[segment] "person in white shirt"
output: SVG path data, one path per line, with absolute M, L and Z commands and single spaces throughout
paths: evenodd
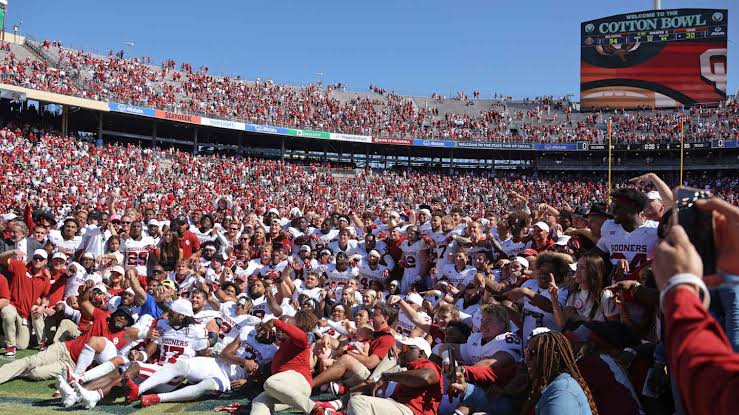
M 481 309 L 482 320 L 481 331 L 473 334 L 468 338 L 466 343 L 460 344 L 447 344 L 441 347 L 440 351 L 447 349 L 452 351 L 455 359 L 466 365 L 506 367 L 514 365 L 522 361 L 523 352 L 521 339 L 515 334 L 510 331 L 510 323 L 507 308 L 498 304 L 486 304 Z
M 143 228 L 141 222 L 135 220 L 130 226 L 129 234 L 131 238 L 126 241 L 124 255 L 124 260 L 126 269 L 135 268 L 138 275 L 143 277 L 147 276 L 147 268 L 152 252 L 155 247 L 154 240 L 151 238 L 143 235 Z
M 606 275 L 606 268 L 602 257 L 596 253 L 590 253 L 579 258 L 575 275 L 576 288 L 570 292 L 564 307 L 560 307 L 558 302 L 552 302 L 554 315 L 559 327 L 563 328 L 569 318 L 575 315 L 580 315 L 591 321 L 618 320 L 619 312 L 612 290 L 604 289 L 603 282 Z M 555 282 L 550 281 L 550 291 L 551 297 L 558 296 L 558 288 Z
M 61 252 L 71 259 L 80 248 L 82 241 L 82 237 L 79 233 L 79 224 L 76 219 L 69 217 L 64 220 L 61 230 L 53 230 L 49 231 L 49 240 L 54 247 L 55 252 Z
M 155 245 L 158 245 L 162 235 L 161 230 L 161 223 L 155 219 L 150 219 L 147 223 L 147 228 L 145 234 L 151 238 L 155 241 Z
M 523 338 L 525 343 L 530 336 L 532 331 L 538 327 L 545 327 L 551 330 L 559 329 L 553 313 L 552 301 L 558 301 L 562 308 L 568 297 L 569 289 L 561 288 L 557 291 L 558 298 L 552 299 L 549 288 L 553 278 L 556 284 L 562 283 L 567 275 L 572 271 L 564 255 L 545 252 L 540 254 L 536 258 L 536 278 L 526 281 L 521 287 L 510 290 L 503 295 L 512 301 L 518 301 L 523 302 Z
M 351 233 L 348 228 L 340 229 L 338 236 L 338 240 L 329 243 L 328 247 L 336 254 L 340 252 L 344 252 L 350 257 L 358 253 L 359 253 L 358 246 L 358 241 L 351 239 Z
M 357 267 L 359 271 L 358 277 L 363 289 L 369 288 L 372 282 L 375 281 L 379 282 L 380 286 L 384 286 L 386 278 L 389 276 L 390 268 L 380 263 L 381 255 L 378 251 L 373 249 L 369 253 L 366 260 L 364 258 L 359 262 Z
M 463 250 L 459 250 L 455 255 L 454 263 L 446 265 L 442 270 L 432 270 L 432 276 L 436 275 L 436 280 L 446 278 L 451 285 L 458 289 L 462 289 L 473 280 L 476 272 L 477 271 L 475 267 L 468 265 L 468 256 L 467 252 Z
M 643 221 L 641 214 L 647 203 L 647 196 L 641 191 L 631 188 L 620 188 L 611 193 L 613 200 L 613 219 L 607 220 L 601 228 L 601 237 L 597 244 L 597 248 L 609 256 L 619 275 L 624 277 L 628 274 L 637 272 L 646 265 L 654 255 L 654 250 L 658 242 L 657 229 L 659 223 L 649 220 Z

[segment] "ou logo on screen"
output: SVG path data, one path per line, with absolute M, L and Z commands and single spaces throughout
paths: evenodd
M 706 80 L 714 84 L 716 89 L 724 93 L 725 94 L 727 90 L 727 73 L 726 69 L 727 57 L 727 48 L 718 48 L 716 49 L 709 49 L 702 53 L 699 58 L 700 62 L 701 77 Z

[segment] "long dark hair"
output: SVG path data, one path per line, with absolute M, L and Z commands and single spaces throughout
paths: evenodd
M 168 232 L 173 236 L 171 242 L 167 242 L 165 237 L 166 233 L 161 236 L 160 249 L 160 262 L 169 264 L 170 263 L 175 264 L 179 259 L 180 253 L 179 234 L 175 231 L 170 229 Z
M 546 332 L 535 336 L 530 340 L 526 349 L 526 360 L 533 359 L 533 371 L 528 374 L 529 379 L 533 381 L 528 398 L 523 407 L 521 413 L 527 415 L 532 413 L 544 389 L 560 374 L 567 373 L 579 384 L 586 396 L 593 415 L 598 415 L 598 411 L 592 394 L 587 384 L 576 365 L 575 357 L 569 342 L 565 336 L 557 332 Z
M 584 271 L 590 284 L 589 294 L 593 299 L 593 305 L 587 318 L 592 321 L 601 305 L 601 300 L 605 282 L 607 276 L 605 263 L 602 257 L 598 254 L 594 252 L 590 252 L 580 258 L 585 261 Z M 576 294 L 576 290 L 573 290 L 570 295 Z

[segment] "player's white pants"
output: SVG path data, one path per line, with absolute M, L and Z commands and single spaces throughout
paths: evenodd
M 139 393 L 141 394 L 157 386 L 170 383 L 174 380 L 185 378 L 191 382 L 199 384 L 206 380 L 211 379 L 215 382 L 216 389 L 209 389 L 212 391 L 225 392 L 230 390 L 230 380 L 223 372 L 213 358 L 201 357 L 177 360 L 174 364 L 167 364 L 154 371 L 139 387 Z
M 138 383 L 140 384 L 139 389 L 139 393 L 142 394 L 146 390 L 153 390 L 156 392 L 170 392 L 176 389 L 182 381 L 182 378 L 171 378 L 170 380 L 160 383 L 155 377 L 153 381 L 149 380 L 160 371 L 174 364 L 167 363 L 163 364 L 144 363 L 138 362 L 139 368 L 139 373 L 136 378 Z M 146 389 L 142 389 L 143 384 L 147 384 Z M 164 379 L 164 376 L 159 377 Z

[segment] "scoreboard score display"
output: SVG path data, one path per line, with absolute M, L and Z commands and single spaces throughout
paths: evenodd
M 654 10 L 617 15 L 581 23 L 581 48 L 580 109 L 586 111 L 610 108 L 670 108 L 695 105 L 716 106 L 727 97 L 727 35 L 728 11 L 713 9 L 674 9 L 670 10 Z

